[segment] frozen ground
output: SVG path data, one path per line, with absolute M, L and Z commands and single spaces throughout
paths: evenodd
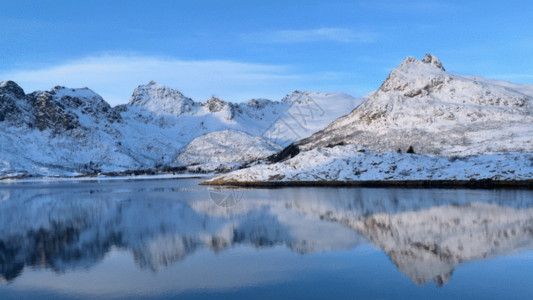
M 364 181 L 383 180 L 396 181 L 419 180 L 480 180 L 484 179 L 501 180 L 525 180 L 533 178 L 533 153 L 516 153 L 492 154 L 463 157 L 443 157 L 404 153 L 390 152 L 374 152 L 356 145 L 347 145 L 328 148 L 317 148 L 303 152 L 296 156 L 287 160 L 270 165 L 264 164 L 236 171 L 213 178 L 205 183 L 219 184 L 241 182 L 274 182 L 313 181 Z

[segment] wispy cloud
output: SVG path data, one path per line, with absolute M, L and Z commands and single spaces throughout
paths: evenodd
M 320 42 L 334 42 L 349 43 L 353 42 L 360 43 L 370 43 L 376 41 L 377 37 L 376 33 L 365 31 L 358 31 L 346 28 L 336 28 L 324 27 L 324 28 L 297 30 L 281 30 L 254 35 L 247 35 L 246 39 L 258 42 L 273 43 L 297 43 Z
M 100 94 L 113 105 L 127 102 L 133 90 L 137 85 L 147 83 L 151 80 L 176 88 L 196 100 L 204 100 L 215 94 L 220 97 L 232 101 L 242 101 L 257 97 L 279 99 L 285 94 L 295 89 L 305 78 L 287 66 L 218 60 L 200 61 L 188 61 L 169 58 L 124 55 L 105 55 L 96 57 L 89 57 L 46 68 L 13 70 L 0 72 L 0 80 L 13 80 L 20 84 L 27 92 L 38 90 L 46 90 L 57 85 L 63 85 L 69 87 L 88 87 Z

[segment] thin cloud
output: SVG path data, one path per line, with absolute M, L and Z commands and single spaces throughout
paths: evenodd
M 363 43 L 371 43 L 376 41 L 377 37 L 376 33 L 361 31 L 357 31 L 345 28 L 330 28 L 326 27 L 322 28 L 301 30 L 280 30 L 252 36 L 248 34 L 247 39 L 259 42 L 274 43 L 297 43 L 320 42 Z
M 289 92 L 295 89 L 305 77 L 292 73 L 290 68 L 286 66 L 218 60 L 200 61 L 190 61 L 141 56 L 104 55 L 96 57 L 89 57 L 46 68 L 13 70 L 0 73 L 0 80 L 14 80 L 28 92 L 36 90 L 47 90 L 56 85 L 61 85 L 74 88 L 79 87 L 88 87 L 101 95 L 112 105 L 126 103 L 129 99 L 133 90 L 137 85 L 147 83 L 151 80 L 176 88 L 186 95 L 198 101 L 204 101 L 214 94 L 226 100 L 239 102 L 253 98 L 262 98 L 279 99 Z

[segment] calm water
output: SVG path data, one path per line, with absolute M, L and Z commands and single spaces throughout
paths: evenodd
M 221 190 L 198 186 L 199 180 L 160 180 L 0 185 L 0 299 L 43 298 L 65 299 L 102 298 L 250 298 L 433 299 L 443 298 L 486 299 L 531 299 L 533 292 L 533 191 L 503 190 L 383 189 L 349 188 L 304 188 Z

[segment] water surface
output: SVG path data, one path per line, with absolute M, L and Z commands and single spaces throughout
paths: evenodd
M 0 299 L 42 298 L 69 299 L 101 298 L 105 299 L 124 298 L 336 298 L 425 299 L 430 298 L 529 299 L 533 293 L 533 192 L 525 190 L 479 190 L 347 188 L 299 188 L 222 190 L 198 186 L 199 179 L 53 183 L 23 183 L 0 186 Z

